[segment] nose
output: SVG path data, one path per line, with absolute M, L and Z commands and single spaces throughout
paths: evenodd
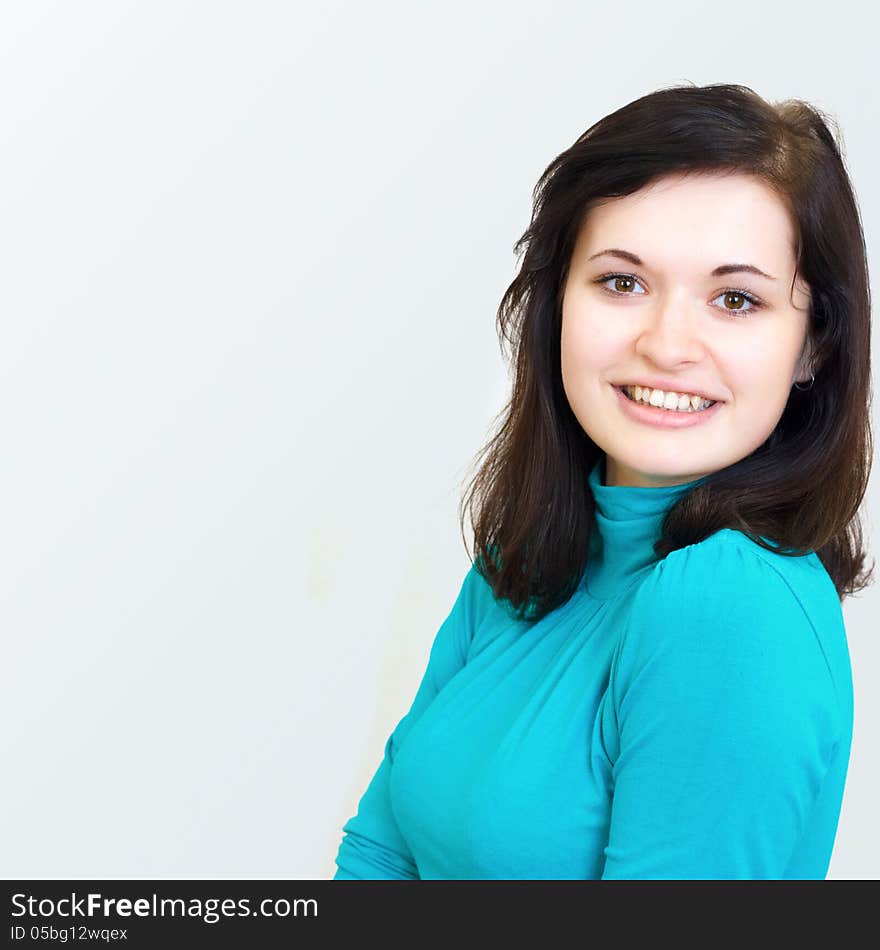
M 703 335 L 705 328 L 700 322 L 700 316 L 684 302 L 670 297 L 651 308 L 646 308 L 643 317 L 636 330 L 635 349 L 637 353 L 658 366 L 673 368 L 682 364 L 699 362 L 705 357 L 706 347 Z

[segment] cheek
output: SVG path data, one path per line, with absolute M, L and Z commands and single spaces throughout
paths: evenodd
M 791 375 L 793 371 L 794 359 L 785 347 L 780 347 L 778 341 L 754 340 L 750 346 L 725 351 L 723 361 L 719 364 L 722 378 L 740 404 L 746 403 L 761 408 L 762 414 L 776 412 L 781 413 L 789 397 Z
M 625 351 L 625 340 L 617 340 L 608 331 L 607 325 L 596 319 L 591 319 L 583 314 L 564 315 L 562 325 L 560 342 L 563 373 L 596 376 L 609 374 L 620 364 L 621 356 Z

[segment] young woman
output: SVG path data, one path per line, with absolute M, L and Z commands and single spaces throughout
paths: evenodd
M 550 164 L 537 185 L 531 225 L 515 247 L 526 255 L 498 310 L 499 329 L 514 348 L 515 383 L 503 422 L 463 500 L 474 522 L 473 563 L 433 644 L 426 672 L 407 714 L 399 721 L 339 846 L 335 879 L 823 878 L 829 866 L 845 783 L 853 725 L 853 689 L 841 601 L 870 582 L 858 516 L 871 468 L 869 280 L 859 210 L 837 142 L 819 111 L 799 99 L 769 104 L 745 86 L 666 87 L 601 119 Z

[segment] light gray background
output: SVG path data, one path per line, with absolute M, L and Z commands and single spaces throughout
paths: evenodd
M 341 830 L 378 764 L 386 736 L 411 703 L 433 640 L 469 565 L 459 534 L 457 505 L 464 476 L 510 386 L 494 333 L 495 309 L 516 268 L 512 245 L 528 223 L 532 187 L 547 163 L 599 117 L 671 82 L 742 82 L 768 98 L 803 97 L 838 118 L 863 213 L 876 289 L 880 211 L 877 168 L 876 13 L 854 2 L 834 4 L 833 16 L 748 1 L 720 13 L 700 2 L 634 8 L 582 3 L 478 3 L 22 2 L 0 7 L 0 181 L 2 466 L 0 576 L 2 762 L 0 873 L 9 878 L 322 878 L 332 876 Z M 849 778 L 829 878 L 878 878 L 880 588 L 844 605 L 856 689 L 856 721 Z M 865 506 L 871 549 L 876 554 L 877 477 Z

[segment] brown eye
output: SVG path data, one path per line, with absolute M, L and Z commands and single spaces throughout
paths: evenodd
M 640 282 L 632 275 L 616 273 L 602 275 L 594 282 L 600 284 L 603 290 L 609 294 L 621 296 L 626 295 L 643 295 L 644 291 L 635 293 L 634 288 Z M 610 284 L 614 286 L 607 286 Z
M 762 307 L 762 302 L 748 292 L 735 289 L 728 289 L 720 293 L 715 300 L 723 298 L 724 302 L 722 309 L 737 316 L 748 314 Z M 732 306 L 727 306 L 728 303 L 732 303 Z

